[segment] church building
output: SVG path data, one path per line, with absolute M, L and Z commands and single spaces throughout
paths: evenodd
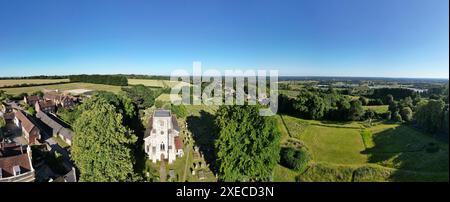
M 167 160 L 169 164 L 173 162 L 177 157 L 181 157 L 183 154 L 182 142 L 179 136 L 180 131 L 177 120 L 175 115 L 172 114 L 170 110 L 156 110 L 153 114 L 149 121 L 149 127 L 145 133 L 144 139 L 145 143 L 145 151 L 150 159 L 155 163 L 159 160 Z

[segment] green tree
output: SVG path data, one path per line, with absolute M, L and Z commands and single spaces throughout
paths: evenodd
M 0 129 L 1 129 L 6 126 L 6 122 L 4 118 L 2 117 L 0 117 Z
M 384 101 L 383 102 L 383 103 L 388 104 L 392 103 L 394 101 L 394 97 L 390 94 L 387 94 Z
M 42 97 L 43 97 L 44 93 L 41 91 L 36 91 L 30 94 L 32 95 L 36 95 Z
M 391 115 L 393 114 L 389 111 L 388 111 L 384 114 L 384 118 L 387 120 L 391 120 Z
M 217 161 L 219 165 L 219 174 L 220 180 L 227 181 L 267 181 L 271 179 L 273 169 L 277 164 L 279 160 L 280 148 L 279 144 L 280 134 L 276 127 L 276 120 L 272 117 L 259 116 L 259 111 L 257 106 L 247 106 L 249 105 L 239 106 L 235 105 L 233 106 L 221 106 L 217 112 L 216 123 L 219 129 L 219 136 L 215 143 L 217 154 Z
M 360 101 L 358 100 L 353 100 L 350 102 L 349 119 L 352 120 L 360 120 L 361 118 L 364 114 L 364 110 Z
M 402 108 L 407 107 L 411 108 L 415 105 L 413 105 L 413 101 L 411 97 L 410 98 L 409 96 L 405 98 L 400 101 L 400 105 Z
M 394 101 L 393 101 L 389 104 L 388 109 L 392 114 L 399 111 L 399 106 L 398 102 Z
M 24 108 L 27 113 L 33 116 L 36 114 L 36 110 L 35 110 L 34 106 L 31 106 L 27 104 L 25 104 L 23 108 Z
M 304 148 L 299 149 L 287 148 L 282 148 L 281 151 L 281 164 L 291 169 L 293 169 L 301 173 L 301 172 L 305 171 L 309 163 L 312 159 L 312 158 L 309 152 Z
M 441 129 L 442 125 L 442 120 L 444 116 L 444 109 L 445 103 L 441 100 L 429 100 L 428 102 L 424 103 L 422 102 L 418 104 L 417 111 L 415 114 L 415 118 L 418 124 L 419 125 L 423 128 L 429 132 L 433 133 L 437 132 Z
M 376 113 L 371 109 L 368 109 L 365 113 L 365 115 L 364 116 L 369 123 L 369 125 L 372 125 L 372 121 L 375 117 Z
M 360 95 L 359 100 L 363 106 L 365 106 L 369 104 L 369 99 L 362 96 L 361 97 Z
M 318 95 L 318 94 L 314 92 L 310 92 L 306 90 L 302 90 L 304 91 L 301 91 L 296 100 L 294 104 L 294 108 L 297 110 L 298 114 L 299 114 L 307 118 L 314 119 L 320 119 L 324 116 L 326 108 L 326 104 L 323 98 Z
M 0 116 L 0 138 L 4 137 L 3 136 L 3 132 L 5 125 L 6 127 L 6 122 L 4 118 Z
M 400 114 L 401 114 L 402 120 L 407 121 L 405 122 L 409 122 L 412 121 L 413 117 L 413 113 L 410 107 L 403 107 Z
M 395 121 L 396 122 L 402 122 L 402 118 L 398 111 L 395 111 L 392 115 L 391 120 Z
M 115 107 L 107 102 L 104 98 L 94 97 L 81 104 L 82 113 L 76 120 L 73 127 L 75 133 L 72 148 L 72 158 L 80 171 L 80 181 L 112 182 L 121 181 L 126 181 L 129 177 L 134 175 L 133 170 L 133 152 L 132 148 L 137 139 L 133 132 L 122 125 L 122 115 L 116 112 Z

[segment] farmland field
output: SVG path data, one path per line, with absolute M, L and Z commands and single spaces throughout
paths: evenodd
M 5 80 L 0 80 L 0 88 L 6 86 L 10 86 L 22 84 L 48 84 L 64 82 L 69 82 L 69 79 L 14 79 L 10 80 L 9 79 Z
M 158 80 L 142 79 L 128 79 L 128 84 L 131 85 L 137 85 L 141 84 L 146 86 L 159 87 L 164 87 L 164 82 L 162 80 Z
M 181 82 L 166 80 L 159 80 L 141 79 L 128 79 L 128 84 L 131 85 L 137 85 L 141 84 L 146 86 L 155 87 L 172 87 L 176 85 Z
M 36 86 L 27 87 L 7 88 L 0 88 L 0 90 L 4 90 L 7 94 L 16 95 L 20 94 L 21 93 L 32 93 L 37 91 L 41 91 L 45 89 L 50 90 L 61 90 L 59 91 L 68 90 L 78 89 L 97 90 L 108 91 L 112 92 L 117 93 L 122 90 L 120 86 L 105 85 L 101 84 L 81 83 L 66 83 L 64 84 L 56 84 L 52 85 Z

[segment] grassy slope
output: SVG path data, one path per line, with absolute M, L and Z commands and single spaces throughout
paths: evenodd
M 332 122 L 326 123 L 318 121 L 309 121 L 287 116 L 283 116 L 288 130 L 281 130 L 284 139 L 289 139 L 288 131 L 296 138 L 304 142 L 314 157 L 314 161 L 306 172 L 301 174 L 280 166 L 274 170 L 274 181 L 292 181 L 296 179 L 300 181 L 448 181 L 448 144 L 438 143 L 430 137 L 410 127 L 396 124 L 379 124 L 370 128 L 362 130 L 361 124 L 357 122 L 345 123 Z M 441 150 L 436 153 L 427 153 L 422 147 L 430 142 L 434 142 L 440 145 Z M 367 149 L 360 134 L 365 133 L 370 142 Z M 403 151 L 417 150 L 421 151 L 410 152 Z M 282 123 L 280 117 L 278 123 Z
M 327 162 L 339 164 L 362 164 L 367 162 L 368 158 L 366 155 L 361 154 L 365 149 L 358 129 L 354 129 L 326 127 L 313 125 L 308 127 L 304 133 L 299 137 L 308 147 L 310 149 L 315 160 L 321 162 Z
M 47 84 L 63 82 L 67 82 L 70 80 L 68 79 L 15 79 L 13 80 L 0 80 L 0 87 L 5 86 L 10 86 L 18 84 Z
M 99 84 L 83 83 L 68 83 L 64 84 L 47 85 L 41 86 L 25 87 L 11 88 L 7 88 L 1 89 L 0 87 L 0 90 L 4 90 L 8 94 L 16 95 L 22 93 L 32 93 L 37 91 L 41 91 L 45 89 L 51 90 L 55 90 L 57 89 L 61 91 L 64 90 L 80 89 L 97 90 L 109 91 L 112 92 L 117 93 L 121 90 L 121 86 L 116 86 Z

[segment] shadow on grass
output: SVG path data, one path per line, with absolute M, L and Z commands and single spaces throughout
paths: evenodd
M 398 127 L 385 130 L 379 133 L 372 135 L 373 147 L 365 149 L 362 153 L 368 155 L 369 155 L 368 163 L 374 163 L 389 167 L 399 169 L 396 171 L 392 172 L 389 178 L 394 181 L 427 181 L 431 179 L 440 181 L 446 175 L 441 175 L 447 173 L 447 181 L 448 179 L 448 165 L 449 161 L 448 154 L 448 149 L 437 141 L 424 134 L 419 133 L 409 126 L 403 125 L 398 126 Z
M 217 173 L 217 169 L 215 160 L 216 158 L 216 154 L 214 146 L 215 141 L 217 138 L 217 129 L 214 123 L 215 116 L 208 112 L 201 110 L 200 112 L 200 116 L 188 116 L 186 120 L 188 125 L 188 129 L 192 134 L 192 136 L 195 142 L 195 146 L 199 147 L 200 152 L 202 152 L 204 156 L 205 161 L 209 164 L 210 169 L 213 173 Z

